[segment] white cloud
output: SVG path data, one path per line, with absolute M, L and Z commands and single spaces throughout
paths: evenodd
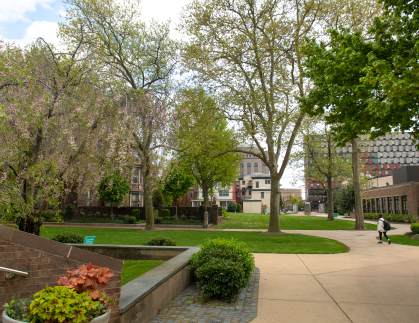
M 57 46 L 59 45 L 59 41 L 57 37 L 58 24 L 54 22 L 42 21 L 35 21 L 29 25 L 25 32 L 24 36 L 20 39 L 4 39 L 8 42 L 13 42 L 22 47 L 32 42 L 36 41 L 37 38 L 40 37 L 44 38 L 44 40 Z
M 55 1 L 53 0 L 0 0 L 0 22 L 10 22 L 22 20 L 27 21 L 29 20 L 25 17 L 25 13 L 33 11 L 36 11 L 36 6 L 41 5 L 45 8 L 52 8 L 47 4 Z

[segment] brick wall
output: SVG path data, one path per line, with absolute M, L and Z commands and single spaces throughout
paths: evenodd
M 419 182 L 415 182 L 409 183 L 389 186 L 367 190 L 362 192 L 362 199 L 366 202 L 372 198 L 380 198 L 380 203 L 382 198 L 392 197 L 392 205 L 393 213 L 395 213 L 394 197 L 399 195 L 400 199 L 400 210 L 402 213 L 401 197 L 406 195 L 407 201 L 407 211 L 409 214 L 419 216 Z M 381 213 L 383 209 L 381 204 Z M 386 213 L 388 213 L 388 206 Z
M 43 289 L 47 286 L 55 286 L 59 276 L 65 276 L 67 270 L 72 270 L 77 268 L 90 262 L 94 265 L 101 267 L 107 267 L 111 269 L 114 275 L 109 282 L 106 291 L 112 290 L 116 299 L 115 306 L 112 307 L 111 322 L 115 323 L 119 322 L 119 300 L 121 288 L 121 274 L 123 262 L 119 260 L 87 251 L 54 241 L 19 231 L 0 225 L 0 266 L 30 273 L 27 277 L 15 275 L 12 279 L 6 279 L 5 272 L 0 271 L 0 311 L 4 311 L 3 304 L 10 302 L 13 295 L 20 295 L 25 298 Z

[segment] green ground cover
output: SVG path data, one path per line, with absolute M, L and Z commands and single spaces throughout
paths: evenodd
M 327 221 L 326 217 L 308 216 L 303 216 L 281 215 L 280 220 L 281 230 L 347 230 L 355 228 L 355 222 L 353 221 L 335 219 L 334 221 Z M 230 220 L 226 220 L 218 226 L 214 226 L 211 228 L 228 229 L 268 229 L 269 223 L 269 214 L 254 214 L 250 213 L 246 214 L 242 213 L 227 213 Z M 368 223 L 366 223 L 366 229 L 376 229 L 376 225 Z
M 390 239 L 392 243 L 405 245 L 414 246 L 418 246 L 419 248 L 419 240 L 415 239 L 410 239 L 408 236 L 404 235 L 394 235 L 388 234 Z M 383 241 L 388 241 L 384 238 L 383 236 Z
M 43 226 L 41 229 L 41 236 L 52 239 L 51 238 L 64 231 L 69 231 L 84 236 L 96 236 L 95 244 L 139 245 L 143 245 L 154 236 L 165 236 L 176 242 L 178 246 L 197 246 L 202 243 L 207 238 L 218 238 L 216 237 L 229 238 L 233 237 L 238 240 L 243 241 L 249 246 L 252 252 L 259 253 L 309 254 L 324 254 L 343 253 L 348 251 L 345 245 L 334 240 L 306 235 L 294 234 L 271 235 L 263 234 L 256 232 L 237 232 L 215 231 L 170 230 L 146 231 L 134 229 L 88 228 L 50 227 Z
M 124 264 L 121 275 L 121 286 L 122 286 L 136 278 L 156 267 L 165 262 L 166 261 L 144 260 L 124 260 Z

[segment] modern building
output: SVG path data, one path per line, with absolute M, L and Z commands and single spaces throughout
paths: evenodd
M 408 166 L 400 168 L 393 169 L 392 173 L 393 181 L 393 185 L 389 185 L 367 189 L 362 192 L 363 206 L 364 213 L 386 213 L 419 215 L 419 166 Z
M 391 186 L 391 181 L 380 179 L 383 177 L 387 177 L 391 175 L 395 169 L 408 166 L 419 165 L 419 151 L 415 148 L 414 140 L 409 132 L 396 132 L 386 134 L 386 136 L 372 140 L 367 136 L 361 136 L 360 141 L 360 161 L 363 166 L 363 174 L 372 178 L 381 186 L 383 182 Z M 307 201 L 312 202 L 312 207 L 316 208 L 319 203 L 327 203 L 327 194 L 321 184 L 314 179 L 308 178 L 306 182 L 307 197 Z M 351 157 L 351 144 L 347 146 L 339 149 L 340 153 L 350 159 Z M 342 184 L 346 179 L 334 178 L 333 185 L 335 190 L 341 188 Z

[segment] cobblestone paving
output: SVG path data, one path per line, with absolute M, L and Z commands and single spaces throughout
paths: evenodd
M 219 305 L 213 302 L 202 305 L 195 301 L 199 293 L 197 287 L 193 284 L 189 287 L 180 295 L 166 308 L 159 314 L 154 317 L 151 323 L 204 323 L 242 323 L 249 322 L 255 318 L 257 314 L 257 309 L 259 282 L 259 269 L 255 267 L 255 271 L 252 274 L 251 281 L 247 288 L 243 288 L 235 304 L 227 305 Z

